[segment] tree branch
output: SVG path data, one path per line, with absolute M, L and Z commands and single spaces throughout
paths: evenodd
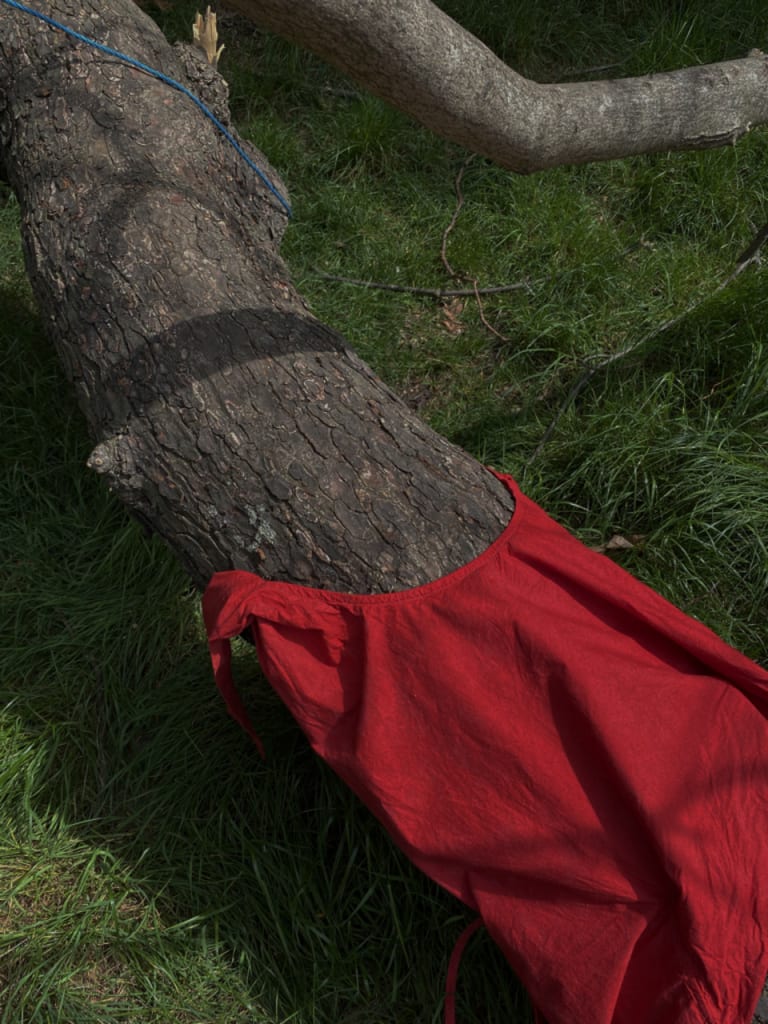
M 612 159 L 651 152 L 708 148 L 732 144 L 752 127 L 768 123 L 768 57 L 754 50 L 744 59 L 627 79 L 543 85 L 527 80 L 507 66 L 484 45 L 427 0 L 302 0 L 228 0 L 230 6 L 260 25 L 307 48 L 341 69 L 362 86 L 439 134 L 514 171 L 525 173 L 560 165 Z

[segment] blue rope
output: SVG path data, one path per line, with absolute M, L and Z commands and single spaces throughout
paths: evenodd
M 255 163 L 251 159 L 224 125 L 200 99 L 182 84 L 159 71 L 110 47 L 88 37 L 64 25 L 50 17 L 15 0 L 0 0 L 7 5 L 41 20 L 48 25 L 97 50 L 107 54 L 161 81 L 187 96 L 216 127 L 284 208 L 289 218 L 292 213 L 290 205 Z

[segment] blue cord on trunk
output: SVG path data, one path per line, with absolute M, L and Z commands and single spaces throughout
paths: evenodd
M 250 158 L 230 132 L 203 102 L 193 93 L 179 82 L 167 76 L 158 70 L 112 48 L 88 37 L 66 26 L 50 17 L 15 0 L 0 0 L 8 6 L 39 19 L 48 25 L 97 50 L 105 53 L 163 82 L 188 97 L 216 127 L 284 208 L 289 218 L 292 213 L 290 205 L 260 169 Z

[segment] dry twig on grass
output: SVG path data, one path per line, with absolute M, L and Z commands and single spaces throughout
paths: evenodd
M 738 258 L 734 270 L 721 281 L 714 290 L 695 300 L 679 313 L 665 321 L 644 335 L 637 341 L 597 361 L 594 365 L 587 367 L 577 379 L 553 418 L 528 461 L 528 466 L 539 455 L 552 435 L 558 422 L 581 392 L 598 372 L 623 359 L 642 348 L 650 341 L 677 325 L 703 304 L 726 288 L 752 264 L 759 262 L 761 249 L 768 239 L 768 223 L 760 229 L 747 247 Z

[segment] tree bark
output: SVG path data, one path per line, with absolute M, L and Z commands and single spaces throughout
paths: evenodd
M 504 487 L 478 463 L 427 428 L 352 352 L 337 333 L 316 321 L 295 289 L 277 250 L 286 214 L 254 173 L 190 100 L 168 86 L 16 10 L 0 5 L 0 162 L 20 201 L 25 261 L 45 326 L 73 383 L 96 444 L 89 463 L 132 510 L 171 545 L 196 583 L 203 585 L 214 571 L 240 567 L 279 579 L 358 592 L 384 592 L 424 583 L 464 564 L 493 541 L 510 517 L 513 502 Z M 206 89 L 221 118 L 228 116 L 213 88 L 220 79 L 188 53 L 174 52 L 152 21 L 128 0 L 56 0 L 48 10 L 54 18 L 177 79 Z M 284 188 L 262 154 L 253 158 L 284 193 Z
M 262 26 L 318 54 L 385 101 L 406 112 L 433 131 L 516 172 L 526 173 L 561 165 L 613 159 L 651 152 L 706 148 L 732 144 L 752 127 L 768 122 L 768 56 L 757 51 L 744 59 L 633 78 L 562 84 L 539 84 L 520 76 L 428 0 L 253 0 L 227 0 L 228 5 Z

